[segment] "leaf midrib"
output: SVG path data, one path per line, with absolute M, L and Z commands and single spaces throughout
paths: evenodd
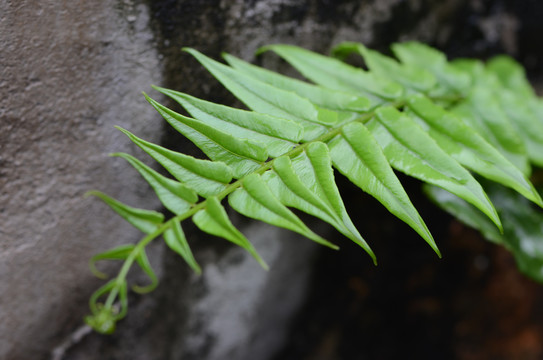
M 154 231 L 143 238 L 136 246 L 124 262 L 118 275 L 115 280 L 114 288 L 110 292 L 104 305 L 106 307 L 112 307 L 113 303 L 125 280 L 129 270 L 137 257 L 149 243 L 161 235 L 167 230 L 171 228 L 174 223 L 183 221 L 192 217 L 199 211 L 206 208 L 208 200 L 204 200 L 194 205 L 189 210 L 182 214 L 176 215 L 160 225 Z M 303 152 L 306 147 L 315 142 L 327 142 L 336 136 L 340 134 L 344 126 L 354 122 L 366 123 L 375 116 L 375 111 L 371 111 L 363 114 L 357 118 L 343 123 L 335 128 L 331 128 L 328 132 L 310 141 L 305 142 L 298 145 L 293 149 L 280 156 L 295 157 Z M 227 185 L 225 189 L 215 196 L 220 201 L 240 187 L 242 186 L 242 180 L 247 176 L 255 173 L 261 175 L 272 168 L 275 158 L 265 162 L 259 168 L 248 174 Z M 405 104 L 405 100 L 401 99 L 386 105 L 401 109 Z

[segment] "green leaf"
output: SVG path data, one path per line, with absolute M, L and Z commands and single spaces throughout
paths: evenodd
M 500 210 L 500 214 L 504 221 L 505 226 L 504 230 L 503 243 L 513 254 L 520 270 L 527 275 L 540 282 L 543 282 L 543 214 L 540 209 L 533 208 L 531 204 L 517 194 L 502 188 L 496 187 L 488 192 L 493 201 Z
M 263 144 L 272 157 L 280 156 L 289 150 L 301 140 L 303 135 L 303 130 L 300 125 L 292 121 L 259 113 L 232 108 L 198 99 L 188 95 L 170 90 L 154 87 L 159 91 L 171 97 L 184 107 L 194 118 L 200 120 L 213 127 L 219 129 L 233 137 L 251 139 L 259 143 Z
M 95 276 L 99 278 L 106 279 L 108 275 L 100 271 L 96 267 L 96 262 L 103 260 L 123 260 L 127 258 L 134 249 L 136 245 L 130 244 L 126 245 L 122 245 L 95 255 L 91 258 L 89 262 L 89 266 L 91 271 Z
M 498 244 L 502 244 L 503 242 L 502 235 L 490 219 L 484 215 L 474 207 L 464 200 L 443 189 L 431 185 L 425 184 L 423 188 L 426 194 L 435 204 L 455 217 L 467 225 L 478 230 L 489 240 Z
M 470 81 L 470 86 L 472 87 L 476 85 L 483 86 L 488 82 L 491 78 L 487 76 L 484 63 L 480 60 L 474 59 L 459 58 L 454 60 L 449 63 L 451 67 L 463 73 L 469 77 Z M 468 91 L 467 92 L 463 95 L 467 95 Z
M 499 81 L 503 84 L 505 88 L 509 89 L 520 96 L 526 98 L 532 98 L 535 96 L 534 91 L 527 79 L 524 68 L 520 64 L 510 57 L 505 55 L 500 55 L 491 59 L 487 64 L 487 69 L 492 73 L 498 77 Z
M 304 140 L 310 140 L 326 132 L 326 128 L 324 125 L 330 126 L 339 120 L 334 118 L 329 110 L 321 109 L 294 93 L 271 86 L 243 73 L 209 58 L 195 50 L 191 49 L 185 49 L 191 54 L 216 77 L 219 81 L 252 110 L 270 115 L 295 121 L 304 127 Z
M 146 98 L 168 123 L 199 147 L 211 160 L 224 162 L 232 168 L 234 177 L 239 178 L 255 170 L 261 166 L 261 163 L 266 161 L 268 157 L 266 150 L 262 144 L 246 139 L 239 139 L 212 127 L 200 121 L 186 117 L 167 108 L 146 96 Z
M 469 172 L 460 165 L 437 145 L 435 141 L 415 122 L 392 107 L 381 107 L 376 112 L 376 117 L 367 125 L 369 130 L 383 149 L 385 155 L 394 168 L 421 180 L 438 186 L 455 194 L 476 206 L 492 220 L 501 231 L 502 226 L 497 213 L 480 184 L 473 178 Z
M 402 63 L 424 69 L 432 73 L 436 78 L 439 84 L 445 88 L 457 92 L 465 92 L 468 88 L 470 84 L 470 78 L 460 70 L 455 68 L 448 63 L 445 55 L 441 52 L 427 45 L 417 42 L 405 42 L 403 43 L 396 43 L 391 46 L 394 55 L 400 59 Z
M 494 95 L 488 88 L 476 87 L 470 94 L 466 101 L 452 109 L 452 112 L 460 116 L 475 129 L 491 144 L 503 154 L 510 162 L 516 166 L 527 176 L 530 172 L 530 167 L 524 146 L 520 137 L 501 108 Z
M 352 123 L 343 127 L 341 136 L 336 137 L 329 142 L 330 153 L 334 166 L 344 175 L 356 185 L 379 201 L 392 213 L 412 227 L 434 250 L 440 256 L 439 251 L 432 236 L 391 168 L 379 145 L 366 128 L 361 123 Z
M 511 121 L 512 125 L 523 140 L 526 150 L 531 161 L 538 166 L 543 166 L 543 121 L 539 121 L 538 115 L 534 110 L 532 99 L 527 99 L 506 89 L 500 89 L 500 91 L 496 94 L 507 116 Z
M 465 123 L 462 119 L 444 110 L 422 95 L 416 95 L 409 98 L 407 104 L 413 112 L 409 114 L 423 126 L 436 141 L 442 149 L 461 164 L 475 172 L 489 179 L 510 187 L 539 205 L 543 206 L 540 196 L 526 177 L 497 150 L 489 144 L 472 128 Z
M 531 207 L 529 202 L 517 193 L 494 184 L 486 184 L 489 195 L 499 211 L 501 217 L 504 221 L 504 234 L 499 234 L 488 220 L 480 215 L 473 207 L 464 201 L 440 189 L 434 188 L 427 188 L 427 193 L 436 204 L 456 217 L 467 225 L 479 230 L 488 240 L 506 247 L 514 256 L 518 266 L 521 271 L 539 282 L 543 282 L 543 213 Z
M 132 290 L 138 293 L 142 294 L 150 292 L 154 290 L 158 284 L 158 279 L 153 269 L 152 268 L 145 251 L 145 249 L 141 249 L 136 257 L 136 261 L 142 270 L 144 271 L 151 281 L 151 284 L 144 286 L 133 285 Z
M 225 163 L 198 159 L 190 156 L 169 150 L 149 142 L 142 140 L 124 129 L 116 127 L 124 133 L 137 145 L 149 155 L 162 165 L 166 170 L 178 180 L 204 197 L 215 195 L 223 191 L 228 183 L 232 180 L 232 171 Z
M 338 60 L 325 56 L 291 45 L 269 45 L 258 50 L 258 53 L 271 50 L 280 56 L 298 70 L 303 75 L 310 80 L 316 83 L 331 89 L 348 92 L 354 92 L 369 98 L 372 103 L 379 104 L 383 102 L 383 99 L 391 100 L 399 98 L 403 95 L 403 89 L 399 84 L 376 76 L 375 74 L 366 72 L 361 69 L 348 65 Z
M 165 242 L 168 246 L 172 250 L 180 255 L 187 263 L 197 274 L 201 274 L 201 269 L 195 259 L 189 246 L 184 233 L 181 226 L 180 221 L 174 221 L 171 227 L 166 230 L 163 235 Z
M 226 239 L 247 250 L 258 262 L 266 270 L 269 268 L 265 261 L 262 259 L 253 246 L 239 230 L 231 223 L 225 210 L 216 197 L 211 197 L 206 200 L 206 208 L 199 211 L 194 215 L 193 220 L 196 225 L 204 232 Z
M 282 203 L 288 206 L 296 208 L 321 219 L 335 227 L 339 231 L 367 251 L 371 258 L 376 262 L 374 253 L 355 227 L 348 215 L 334 180 L 328 148 L 323 143 L 317 142 L 308 146 L 305 152 L 292 159 L 285 157 L 278 158 L 273 163 L 274 172 L 268 172 L 263 177 L 270 188 Z
M 275 226 L 282 227 L 298 233 L 316 242 L 337 250 L 337 246 L 329 242 L 313 232 L 293 213 L 279 201 L 261 177 L 260 175 L 253 173 L 242 179 L 242 183 L 243 187 L 235 190 L 228 198 L 230 204 L 235 210 L 244 215 L 251 218 L 257 219 Z
M 136 228 L 145 233 L 149 234 L 155 231 L 159 225 L 161 225 L 164 219 L 164 215 L 159 212 L 131 207 L 120 202 L 99 191 L 91 191 L 86 194 L 86 196 L 95 196 L 101 199 L 108 205 L 118 214 L 126 220 Z
M 163 205 L 169 210 L 175 214 L 181 214 L 189 210 L 192 205 L 198 201 L 198 196 L 193 190 L 185 186 L 181 183 L 165 177 L 149 167 L 137 159 L 130 155 L 125 153 L 115 153 L 111 156 L 117 156 L 125 159 L 141 174 L 154 190 Z
M 358 96 L 356 94 L 334 90 L 312 84 L 285 76 L 274 72 L 251 64 L 228 54 L 224 54 L 223 56 L 229 65 L 272 86 L 288 91 L 291 91 L 307 99 L 313 103 L 332 110 L 341 111 L 366 112 L 372 107 L 378 105 L 378 103 L 371 104 L 367 98 Z
M 352 53 L 358 53 L 363 57 L 369 69 L 376 74 L 382 77 L 391 79 L 398 82 L 406 87 L 418 92 L 427 92 L 435 86 L 436 80 L 433 75 L 424 69 L 413 67 L 406 64 L 402 65 L 395 60 L 376 51 L 368 49 L 360 43 L 350 42 L 344 42 L 333 48 L 333 55 L 337 57 L 343 58 Z

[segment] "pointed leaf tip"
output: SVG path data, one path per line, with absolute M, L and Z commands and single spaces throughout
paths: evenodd
M 333 249 L 338 249 L 337 245 L 331 243 L 312 231 L 290 210 L 276 197 L 260 175 L 253 173 L 242 180 L 243 187 L 235 190 L 228 198 L 229 203 L 235 210 L 248 217 L 260 220 L 275 226 L 282 227 L 298 233 L 322 245 L 328 246 Z
M 200 275 L 202 271 L 201 268 L 195 259 L 193 255 L 184 233 L 181 226 L 180 221 L 175 221 L 171 227 L 164 232 L 163 236 L 166 243 L 172 250 L 180 255 L 195 272 L 196 274 Z
M 216 197 L 209 197 L 206 201 L 206 208 L 199 211 L 193 216 L 193 222 L 203 231 L 215 236 L 221 237 L 243 248 L 249 252 L 266 271 L 269 267 L 246 237 L 232 224 L 224 208 Z
M 149 234 L 156 230 L 158 226 L 164 221 L 164 214 L 151 210 L 136 208 L 126 205 L 99 191 L 91 191 L 86 194 L 98 197 L 108 205 L 113 210 L 136 228 L 145 233 Z

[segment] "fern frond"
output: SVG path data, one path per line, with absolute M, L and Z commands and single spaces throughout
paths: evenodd
M 205 101 L 185 94 L 170 90 L 154 87 L 159 91 L 173 99 L 186 109 L 193 117 L 226 133 L 239 138 L 251 139 L 265 146 L 270 156 L 275 157 L 279 156 L 287 152 L 300 142 L 304 131 L 300 125 L 290 120 L 224 106 Z
M 231 242 L 245 249 L 267 270 L 267 265 L 250 242 L 232 223 L 222 203 L 227 200 L 232 209 L 248 217 L 296 232 L 320 244 L 337 249 L 334 244 L 312 231 L 290 208 L 294 208 L 328 223 L 367 252 L 376 264 L 376 256 L 349 216 L 334 177 L 336 169 L 363 191 L 374 197 L 394 215 L 409 225 L 441 256 L 434 239 L 393 170 L 397 170 L 425 182 L 429 196 L 443 207 L 496 241 L 505 244 L 511 229 L 503 220 L 519 223 L 506 209 L 509 203 L 491 201 L 485 190 L 495 187 L 475 179 L 473 172 L 514 190 L 511 194 L 524 197 L 543 207 L 541 197 L 529 180 L 531 163 L 543 164 L 543 106 L 524 79 L 524 75 L 514 62 L 501 58 L 492 61 L 487 68 L 480 62 L 466 61 L 448 62 L 443 54 L 424 45 L 412 42 L 392 45 L 398 61 L 355 43 L 342 43 L 333 52 L 341 58 L 354 52 L 363 57 L 369 71 L 353 67 L 333 58 L 288 45 L 271 45 L 261 49 L 260 53 L 270 50 L 282 57 L 314 84 L 262 69 L 225 53 L 227 65 L 214 60 L 193 49 L 186 49 L 250 110 L 231 108 L 168 89 L 153 87 L 180 104 L 190 116 L 172 111 L 146 95 L 147 100 L 169 124 L 200 148 L 210 159 L 199 159 L 169 150 L 141 139 L 124 129 L 120 130 L 172 175 L 174 179 L 162 175 L 131 155 L 120 153 L 112 154 L 127 160 L 151 186 L 164 206 L 174 214 L 170 219 L 155 211 L 131 208 L 99 192 L 91 192 L 146 235 L 138 244 L 118 247 L 93 257 L 91 266 L 96 276 L 105 277 L 94 264 L 101 260 L 125 260 L 119 274 L 96 292 L 90 302 L 92 315 L 85 320 L 99 332 L 110 333 L 127 310 L 127 272 L 137 263 L 150 280 L 150 285 L 132 287 L 139 292 L 148 292 L 159 282 L 144 252 L 147 244 L 162 235 L 167 245 L 184 259 L 197 273 L 201 272 L 182 229 L 182 221 L 190 219 L 203 231 Z M 518 254 L 520 246 L 507 245 L 524 264 L 528 258 Z M 518 92 L 506 90 L 507 85 Z
M 416 95 L 409 98 L 407 102 L 410 111 L 408 114 L 418 122 L 440 146 L 446 152 L 463 166 L 482 176 L 512 188 L 527 198 L 541 206 L 543 205 L 540 196 L 526 176 L 514 165 L 509 161 L 495 148 L 485 140 L 484 136 L 471 127 L 459 117 L 434 104 L 427 98 L 420 95 Z
M 394 168 L 423 181 L 441 187 L 473 204 L 484 213 L 501 229 L 502 225 L 495 209 L 481 186 L 470 173 L 451 157 L 416 123 L 412 119 L 393 108 L 383 107 L 376 111 L 376 117 L 368 124 L 368 128 L 384 150 L 386 157 Z
M 369 70 L 374 73 L 383 78 L 387 78 L 403 85 L 406 90 L 423 93 L 427 93 L 435 86 L 436 82 L 435 76 L 423 68 L 406 64 L 399 64 L 396 60 L 379 53 L 379 52 L 369 49 L 360 43 L 344 42 L 335 47 L 332 51 L 333 55 L 342 58 L 351 53 L 357 53 L 362 56 Z
M 311 84 L 276 73 L 253 65 L 228 54 L 224 54 L 223 57 L 232 67 L 274 87 L 287 91 L 293 92 L 305 98 L 314 104 L 331 110 L 342 111 L 365 112 L 377 104 L 372 105 L 369 99 L 351 93 L 329 89 L 325 87 Z

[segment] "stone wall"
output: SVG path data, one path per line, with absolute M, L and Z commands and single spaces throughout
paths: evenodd
M 130 311 L 115 335 L 108 337 L 87 332 L 80 321 L 87 311 L 87 297 L 101 284 L 88 272 L 87 261 L 94 254 L 114 246 L 137 241 L 140 235 L 95 199 L 83 199 L 84 192 L 95 188 L 136 207 L 159 208 L 158 202 L 136 173 L 121 160 L 108 158 L 107 153 L 118 151 L 141 154 L 113 125 L 119 125 L 148 140 L 190 152 L 193 148 L 166 126 L 140 95 L 154 84 L 182 90 L 201 97 L 230 104 L 235 100 L 194 61 L 178 49 L 190 45 L 216 59 L 223 50 L 252 61 L 257 47 L 275 42 L 292 43 L 324 53 L 335 43 L 346 40 L 360 41 L 382 50 L 392 41 L 417 38 L 437 45 L 453 55 L 487 55 L 505 50 L 520 56 L 536 76 L 540 65 L 540 49 L 524 39 L 536 25 L 530 20 L 529 0 L 506 8 L 505 1 L 419 0 L 328 1 L 324 0 L 223 1 L 217 0 L 104 0 L 100 1 L 0 0 L 0 246 L 0 358 L 17 360 L 50 358 L 59 359 L 268 359 L 283 345 L 290 321 L 304 300 L 316 248 L 310 242 L 292 234 L 239 218 L 235 219 L 273 267 L 267 274 L 242 252 L 188 227 L 186 231 L 205 274 L 196 278 L 178 258 L 159 243 L 152 246 L 152 262 L 161 278 L 161 285 L 152 295 L 130 297 Z M 271 56 L 255 60 L 274 70 L 284 66 Z
M 158 203 L 126 164 L 106 157 L 109 152 L 133 148 L 121 133 L 113 130 L 113 124 L 126 127 L 151 140 L 159 140 L 154 112 L 142 101 L 141 90 L 149 89 L 149 84 L 162 82 L 159 54 L 153 43 L 153 34 L 148 30 L 149 10 L 145 5 L 132 6 L 116 1 L 1 1 L 0 6 L 0 94 L 0 152 L 1 156 L 0 195 L 0 359 L 44 359 L 58 341 L 81 321 L 88 296 L 99 283 L 90 276 L 86 262 L 92 254 L 118 244 L 134 241 L 137 233 L 117 219 L 95 200 L 82 198 L 86 191 L 97 188 L 119 197 L 130 204 L 156 207 Z

